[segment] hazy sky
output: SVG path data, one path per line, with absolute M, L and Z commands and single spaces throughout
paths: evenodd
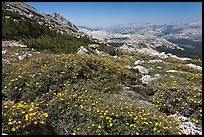
M 73 23 L 79 26 L 80 25 L 92 27 L 108 27 L 113 25 L 129 23 L 151 23 L 155 24 L 160 23 L 168 23 L 202 21 L 202 2 L 25 2 L 32 6 L 41 12 L 48 14 L 49 13 L 57 12 L 64 17 Z

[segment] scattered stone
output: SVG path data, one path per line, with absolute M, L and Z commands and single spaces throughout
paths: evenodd
M 164 62 L 162 60 L 149 60 L 148 63 L 155 63 Z
M 136 70 L 138 69 L 140 73 L 144 74 L 148 74 L 149 73 L 148 69 L 142 66 L 136 66 L 132 68 Z
M 134 65 L 143 64 L 145 62 L 142 60 L 138 60 L 134 62 Z
M 123 87 L 123 91 L 131 91 L 133 89 L 130 87 Z
M 2 50 L 2 54 L 6 54 L 7 50 Z
M 28 53 L 28 54 L 26 55 L 31 56 L 33 55 Z
M 154 79 L 158 79 L 162 77 L 161 76 L 160 74 L 155 74 Z
M 145 87 L 141 84 L 137 85 L 132 85 L 131 87 L 132 89 L 137 91 L 140 90 L 141 91 L 142 89 L 143 91 Z
M 189 58 L 181 58 L 175 55 L 173 55 L 170 53 L 168 53 L 167 56 L 175 58 L 179 60 L 185 61 L 186 60 L 192 60 Z
M 10 19 L 10 16 L 5 16 L 5 19 Z
M 82 46 L 79 48 L 78 49 L 77 55 L 78 54 L 87 54 L 87 55 L 91 54 L 87 49 Z
M 143 84 L 147 84 L 154 79 L 149 75 L 143 75 L 141 79 L 139 80 L 141 80 Z
M 163 68 L 159 66 L 156 68 L 160 69 Z
M 153 49 L 145 48 L 140 48 L 142 49 L 138 49 L 137 52 L 140 53 L 147 54 L 151 56 L 157 56 L 161 58 L 167 58 L 168 56 L 164 53 L 166 52 L 161 52 L 161 53 Z
M 177 70 L 169 70 L 165 72 L 174 73 L 176 72 L 176 73 L 180 71 Z
M 131 69 L 133 68 L 130 66 L 124 66 L 124 68 Z
M 141 80 L 143 84 L 147 84 L 151 81 L 158 79 L 162 77 L 160 74 L 155 74 L 155 76 L 153 77 L 149 75 L 143 75 L 141 79 L 139 80 Z
M 171 53 L 167 53 L 167 56 L 171 57 L 173 55 Z
M 109 55 L 104 52 L 100 51 L 97 49 L 95 50 L 98 55 L 104 56 L 108 56 Z
M 118 58 L 118 56 L 116 55 L 114 56 L 112 57 L 114 58 Z
M 25 54 L 21 56 L 18 56 L 18 59 L 21 60 L 25 58 L 26 57 L 28 56 Z
M 18 47 L 25 48 L 28 46 L 21 44 L 19 43 L 21 42 L 13 41 L 2 41 L 2 47 Z
M 186 65 L 191 67 L 202 71 L 202 67 L 198 66 L 194 64 L 191 63 Z
M 87 46 L 93 49 L 95 49 L 99 47 L 99 45 L 97 44 L 90 44 Z
M 187 134 L 196 135 L 202 135 L 202 128 L 198 126 L 191 122 L 189 118 L 188 118 L 181 115 L 175 114 L 171 116 L 168 117 L 176 118 L 180 120 L 179 122 L 179 126 L 182 130 L 184 133 L 184 134 L 189 135 Z
M 167 58 L 168 56 L 164 53 L 166 52 L 161 52 L 158 56 L 161 58 Z

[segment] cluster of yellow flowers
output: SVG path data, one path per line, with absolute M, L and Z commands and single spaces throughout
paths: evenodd
M 48 117 L 48 113 L 44 112 L 39 110 L 39 104 L 35 104 L 34 102 L 27 102 L 21 101 L 17 103 L 13 102 L 15 101 L 10 102 L 6 101 L 3 101 L 2 104 L 2 110 L 3 122 L 5 122 L 9 125 L 3 130 L 13 131 L 14 132 L 18 132 L 19 129 L 25 128 L 30 125 L 33 124 L 39 124 L 44 125 Z
M 156 110 L 154 107 L 143 104 L 136 99 L 132 99 L 121 93 L 123 86 L 131 83 L 138 83 L 135 79 L 136 74 L 119 65 L 127 60 L 131 65 L 133 61 L 125 57 L 116 61 L 109 57 L 86 56 L 70 54 L 60 54 L 58 55 L 42 55 L 35 59 L 31 58 L 28 62 L 14 64 L 10 66 L 4 64 L 3 71 L 3 89 L 7 97 L 3 98 L 3 112 L 2 110 L 4 130 L 2 131 L 18 133 L 19 129 L 24 129 L 28 126 L 35 125 L 44 125 L 48 122 L 52 124 L 60 133 L 66 133 L 61 126 L 67 126 L 71 133 L 82 134 L 130 134 L 134 135 L 163 134 L 184 134 L 177 127 L 178 122 L 167 117 L 166 113 L 161 113 L 168 109 L 172 111 L 176 103 L 184 103 L 174 110 L 182 112 L 182 107 L 186 108 L 191 105 L 197 106 L 202 103 L 201 96 L 202 85 L 198 87 L 199 83 L 188 81 L 183 81 L 185 79 L 169 78 L 159 83 L 153 83 L 150 88 L 155 90 L 155 94 L 149 98 L 155 104 Z M 203 75 L 194 73 L 188 78 L 195 81 Z M 187 91 L 183 85 L 194 89 Z M 199 113 L 202 117 L 202 109 L 198 108 Z M 194 98 L 190 92 L 197 93 Z M 16 100 L 9 103 L 7 99 Z M 196 117 L 195 122 L 199 121 Z

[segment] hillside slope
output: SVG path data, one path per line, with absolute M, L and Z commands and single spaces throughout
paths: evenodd
M 45 15 L 37 11 L 28 5 L 16 2 L 11 4 L 5 3 L 2 10 L 3 14 L 2 19 L 2 124 L 2 133 L 13 135 L 190 135 L 202 134 L 202 60 L 197 60 L 177 57 L 173 55 L 166 55 L 150 50 L 139 49 L 138 52 L 129 52 L 131 47 L 127 47 L 127 53 L 124 49 L 114 48 L 91 37 L 76 29 L 64 28 L 61 26 L 49 28 L 51 24 L 42 19 L 43 24 L 39 23 L 40 17 Z M 30 18 L 26 12 L 30 12 L 41 15 L 34 16 Z M 61 28 L 64 33 L 60 33 L 57 28 Z M 14 9 L 19 10 L 24 12 L 17 13 Z M 13 10 L 5 10 L 10 7 Z M 26 13 L 26 15 L 21 14 L 19 13 Z

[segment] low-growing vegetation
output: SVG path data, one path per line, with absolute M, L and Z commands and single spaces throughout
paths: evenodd
M 167 115 L 152 108 L 148 108 L 134 100 L 122 96 L 122 86 L 129 84 L 138 84 L 137 74 L 131 72 L 125 69 L 109 58 L 100 58 L 93 56 L 84 56 L 68 54 L 54 55 L 47 55 L 45 54 L 40 56 L 31 58 L 29 61 L 18 63 L 14 63 L 10 65 L 3 63 L 2 77 L 3 79 L 3 104 L 2 108 L 3 132 L 11 134 L 35 134 L 34 131 L 54 129 L 51 133 L 59 134 L 129 134 L 178 134 L 177 121 L 173 119 L 168 118 Z
M 169 114 L 173 114 L 178 113 L 184 116 L 192 118 L 190 119 L 197 124 L 201 125 L 202 121 L 202 73 L 198 73 L 197 71 L 194 72 L 190 73 L 174 73 L 176 74 L 170 76 L 169 74 L 165 76 L 161 79 L 157 81 L 152 82 L 149 86 L 149 88 L 153 90 L 155 92 L 153 96 L 152 95 L 151 100 L 156 106 L 159 110 L 169 115 Z

